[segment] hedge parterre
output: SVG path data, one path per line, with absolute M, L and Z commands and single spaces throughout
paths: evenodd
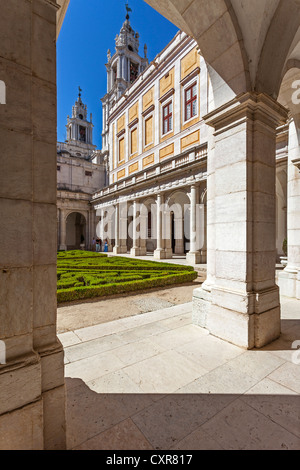
M 105 254 L 75 250 L 66 252 L 58 252 L 57 271 L 57 293 L 58 303 L 66 302 L 75 300 L 92 298 L 142 290 L 170 285 L 180 284 L 193 281 L 198 277 L 193 267 L 149 261 L 140 260 L 115 256 L 111 258 Z

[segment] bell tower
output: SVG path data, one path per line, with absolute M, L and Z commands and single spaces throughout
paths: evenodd
M 90 114 L 90 120 L 88 120 L 87 113 L 87 105 L 82 102 L 81 94 L 82 90 L 79 86 L 79 94 L 74 106 L 72 108 L 72 116 L 71 118 L 68 116 L 66 128 L 67 128 L 67 136 L 66 143 L 82 147 L 82 150 L 92 150 L 96 147 L 93 144 L 93 131 L 92 114 Z
M 127 12 L 125 21 L 122 26 L 120 32 L 115 39 L 115 53 L 112 55 L 110 50 L 108 50 L 106 67 L 107 73 L 107 94 L 102 98 L 103 114 L 102 148 L 104 152 L 108 150 L 108 119 L 111 109 L 119 98 L 123 95 L 127 88 L 130 87 L 139 76 L 148 66 L 147 49 L 146 44 L 144 47 L 144 57 L 140 56 L 139 51 L 139 33 L 134 31 L 130 23 L 130 17 L 128 13 L 132 11 L 126 3 L 126 8 Z

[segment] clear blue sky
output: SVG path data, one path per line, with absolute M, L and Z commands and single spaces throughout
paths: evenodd
M 102 115 L 101 98 L 106 94 L 106 74 L 107 50 L 111 49 L 112 55 L 115 51 L 115 37 L 119 32 L 126 17 L 125 0 L 71 0 L 57 43 L 57 66 L 58 120 L 57 135 L 58 141 L 64 141 L 66 137 L 66 126 L 67 115 L 71 115 L 73 106 L 78 95 L 78 85 L 82 88 L 82 101 L 88 105 L 88 113 L 92 112 L 94 126 L 94 144 L 101 149 Z M 162 50 L 177 33 L 178 29 L 154 10 L 142 0 L 129 0 L 129 6 L 132 10 L 130 17 L 131 27 L 140 34 L 140 53 L 143 57 L 144 44 L 147 43 L 149 63 Z

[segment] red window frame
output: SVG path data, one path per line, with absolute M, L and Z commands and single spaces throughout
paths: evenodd
M 186 121 L 196 116 L 197 115 L 197 111 L 193 112 L 193 103 L 197 101 L 198 96 L 197 91 L 197 86 L 196 89 L 196 94 L 193 94 L 193 91 L 196 85 L 196 83 L 195 83 L 189 87 L 185 90 L 185 121 Z M 188 108 L 190 106 L 191 113 L 189 118 L 188 119 L 187 114 Z M 187 99 L 187 95 L 190 90 L 191 96 L 189 100 Z
M 163 134 L 166 134 L 172 130 L 173 119 L 172 106 L 172 102 L 169 102 L 168 104 L 164 106 L 162 111 L 163 115 Z M 165 114 L 165 110 L 167 109 L 167 114 Z M 166 123 L 166 128 L 165 126 Z

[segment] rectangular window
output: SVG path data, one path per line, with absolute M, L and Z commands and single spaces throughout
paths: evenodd
M 85 171 L 85 175 L 88 176 L 92 176 L 92 172 L 90 171 Z
M 185 90 L 185 121 L 187 121 L 197 115 L 197 84 L 192 85 L 192 86 Z
M 125 156 L 125 144 L 124 146 L 125 142 L 123 137 L 122 139 L 119 140 L 119 153 L 118 151 L 119 162 L 122 162 L 124 160 Z
M 131 143 L 130 154 L 132 155 L 136 153 L 138 149 L 137 142 L 138 144 L 138 135 L 137 128 L 134 128 L 131 132 Z
M 169 103 L 163 107 L 163 134 L 165 134 L 171 131 L 172 129 L 172 102 Z
M 153 115 L 146 120 L 145 121 L 145 146 L 147 146 L 153 143 Z

